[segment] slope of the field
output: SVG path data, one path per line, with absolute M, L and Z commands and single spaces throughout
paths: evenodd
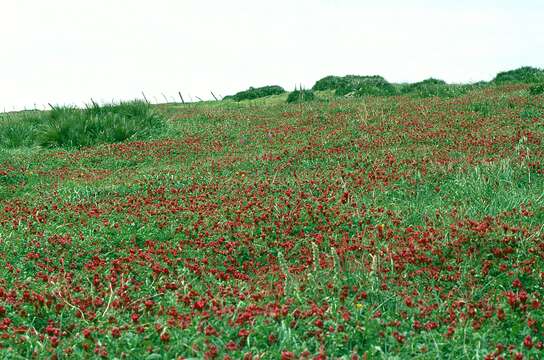
M 544 288 L 544 95 L 531 96 L 524 85 L 509 85 L 473 91 L 461 97 L 417 99 L 406 96 L 357 99 L 328 98 L 303 104 L 285 105 L 285 95 L 267 100 L 160 106 L 171 124 L 168 132 L 151 140 L 68 150 L 32 148 L 0 149 L 0 352 L 4 358 L 67 357 L 272 359 L 361 357 L 376 358 L 480 358 L 498 356 L 544 357 Z

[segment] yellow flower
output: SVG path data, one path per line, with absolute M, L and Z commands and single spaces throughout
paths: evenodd
M 361 308 L 362 310 L 363 304 L 359 303 L 358 303 L 356 304 L 356 308 L 360 310 Z

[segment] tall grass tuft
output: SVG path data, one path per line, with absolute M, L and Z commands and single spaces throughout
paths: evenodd
M 89 146 L 102 143 L 113 143 L 120 142 L 130 139 L 145 139 L 161 131 L 166 125 L 165 119 L 148 104 L 140 101 L 134 101 L 101 106 L 94 104 L 82 109 L 70 107 L 58 107 L 48 112 L 39 112 L 11 117 L 0 122 L 0 146 L 10 148 L 39 145 L 45 147 L 62 147 L 67 148 Z

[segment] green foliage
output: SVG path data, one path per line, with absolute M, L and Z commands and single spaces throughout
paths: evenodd
M 10 115 L 0 120 L 0 147 L 7 148 L 14 148 L 32 146 L 40 128 L 41 121 L 38 115 L 30 115 L 32 116 L 26 115 Z
M 48 112 L 37 112 L 11 117 L 0 122 L 0 147 L 11 148 L 38 145 L 46 147 L 75 147 L 90 146 L 95 144 L 120 142 L 130 139 L 144 139 L 165 127 L 165 120 L 147 103 L 138 101 L 100 106 L 95 104 L 84 109 L 79 109 L 71 107 L 58 107 Z
M 422 90 L 422 89 L 426 89 L 431 87 L 435 87 L 444 85 L 448 85 L 445 81 L 438 79 L 433 78 L 429 78 L 422 81 L 414 83 L 408 84 L 402 87 L 401 92 L 404 93 L 418 92 Z
M 247 90 L 239 92 L 234 95 L 224 97 L 224 100 L 231 100 L 238 101 L 255 99 L 269 96 L 282 94 L 286 92 L 282 87 L 275 85 L 271 86 L 266 86 L 257 88 L 251 87 Z
M 288 103 L 302 102 L 311 101 L 315 99 L 315 95 L 313 91 L 311 90 L 301 89 L 299 90 L 295 90 L 288 95 L 287 102 Z
M 355 90 L 354 95 L 359 97 L 366 96 L 389 96 L 396 95 L 397 92 L 394 86 L 386 81 L 378 79 L 366 82 L 362 84 Z
M 317 91 L 331 90 L 335 90 L 340 87 L 345 78 L 346 77 L 333 76 L 332 74 L 331 76 L 327 76 L 317 81 L 312 88 L 312 90 Z
M 530 87 L 529 92 L 531 95 L 537 95 L 544 94 L 544 83 L 539 83 L 541 84 L 533 85 L 534 86 Z
M 382 77 L 377 75 L 371 76 L 361 76 L 349 75 L 344 77 L 342 82 L 335 92 L 335 95 L 340 96 L 351 94 L 358 96 L 364 96 L 368 95 L 381 96 L 394 95 L 396 92 L 394 87 Z
M 541 358 L 542 287 L 544 211 L 541 127 L 542 102 L 525 91 L 528 86 L 491 86 L 459 99 L 379 98 L 349 98 L 285 105 L 287 94 L 256 102 L 204 102 L 187 106 L 168 104 L 160 108 L 180 120 L 169 123 L 177 131 L 166 140 L 129 142 L 119 147 L 88 147 L 72 152 L 36 148 L 0 149 L 0 251 L 6 266 L 0 268 L 3 292 L 0 313 L 3 323 L 1 358 L 234 358 L 312 358 L 427 359 L 492 358 L 500 344 L 505 357 Z M 0 123 L 22 124 L 21 141 L 34 145 L 53 115 L 46 113 L 0 115 Z M 106 107 L 86 110 L 90 117 L 107 118 L 119 110 Z M 59 119 L 84 117 L 59 109 L 54 113 Z
M 468 109 L 485 117 L 491 115 L 494 109 L 494 107 L 492 103 L 488 102 L 476 102 L 469 105 Z
M 516 69 L 498 73 L 492 82 L 499 84 L 508 83 L 533 83 L 544 82 L 544 70 L 537 68 L 527 66 Z
M 532 106 L 526 106 L 520 113 L 520 115 L 521 119 L 526 120 L 538 119 L 544 115 L 544 110 L 538 107 Z
M 335 76 L 330 75 L 317 81 L 311 89 L 315 91 L 330 90 L 335 90 L 335 95 L 338 96 L 352 95 L 359 96 L 387 96 L 396 94 L 396 90 L 394 86 L 388 82 L 382 77 L 378 75 L 369 76 L 351 75 L 347 75 L 343 77 Z
M 440 79 L 429 78 L 422 81 L 402 86 L 400 90 L 402 94 L 409 94 L 420 98 L 435 97 L 449 98 L 464 95 L 469 90 L 477 85 L 468 85 L 448 84 L 444 81 Z

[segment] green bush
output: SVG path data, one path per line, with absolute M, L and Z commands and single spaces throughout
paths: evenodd
M 124 141 L 128 139 L 144 139 L 156 133 L 166 126 L 165 119 L 154 110 L 148 103 L 138 101 L 109 105 L 100 106 L 95 104 L 84 109 L 79 109 L 71 107 L 58 107 L 48 112 L 39 112 L 11 117 L 0 122 L 0 146 L 8 148 L 37 145 L 48 147 L 62 147 L 66 148 L 88 146 L 103 143 L 112 143 Z
M 287 103 L 303 102 L 315 100 L 315 95 L 313 91 L 311 90 L 299 89 L 301 90 L 295 90 L 289 94 L 288 98 L 287 99 Z
M 327 76 L 317 81 L 312 88 L 313 92 L 314 91 L 335 90 L 340 87 L 340 86 L 344 80 L 345 79 L 343 77 L 335 76 L 330 75 L 332 76 Z
M 527 67 L 521 67 L 517 69 L 498 73 L 492 82 L 499 84 L 508 83 L 533 83 L 544 82 L 544 70 L 532 67 L 525 66 Z
M 376 80 L 378 81 L 372 81 L 364 83 L 355 90 L 354 95 L 359 97 L 366 96 L 390 96 L 398 94 L 395 87 L 391 84 L 384 80 L 385 81 Z
M 460 96 L 464 94 L 471 89 L 483 85 L 470 85 L 448 84 L 444 81 L 440 79 L 429 78 L 422 81 L 410 84 L 404 85 L 401 87 L 400 92 L 404 94 L 409 94 L 420 98 L 435 97 L 433 96 L 446 98 Z
M 336 89 L 335 94 L 337 96 L 343 96 L 351 94 L 357 96 L 383 96 L 394 95 L 396 91 L 393 85 L 388 82 L 382 77 L 377 75 L 371 76 L 361 76 L 347 75 L 344 79 L 341 85 Z
M 405 85 L 401 88 L 401 93 L 406 93 L 417 92 L 421 90 L 421 89 L 425 89 L 429 87 L 434 87 L 438 86 L 447 85 L 447 83 L 441 79 L 429 78 L 422 81 Z
M 542 83 L 533 86 L 529 88 L 529 91 L 531 95 L 537 95 L 544 94 L 544 83 Z
M 347 75 L 342 77 L 336 76 L 327 76 L 317 81 L 311 89 L 316 91 L 327 90 L 335 90 L 335 95 L 338 96 L 352 95 L 359 96 L 385 96 L 397 94 L 394 86 L 388 82 L 382 77 L 378 75 L 369 76 L 351 75 Z
M 222 99 L 224 100 L 231 100 L 238 101 L 255 99 L 269 96 L 282 94 L 286 92 L 282 87 L 274 85 L 275 86 L 266 86 L 257 88 L 251 87 L 247 90 L 239 92 L 234 95 L 227 96 Z

